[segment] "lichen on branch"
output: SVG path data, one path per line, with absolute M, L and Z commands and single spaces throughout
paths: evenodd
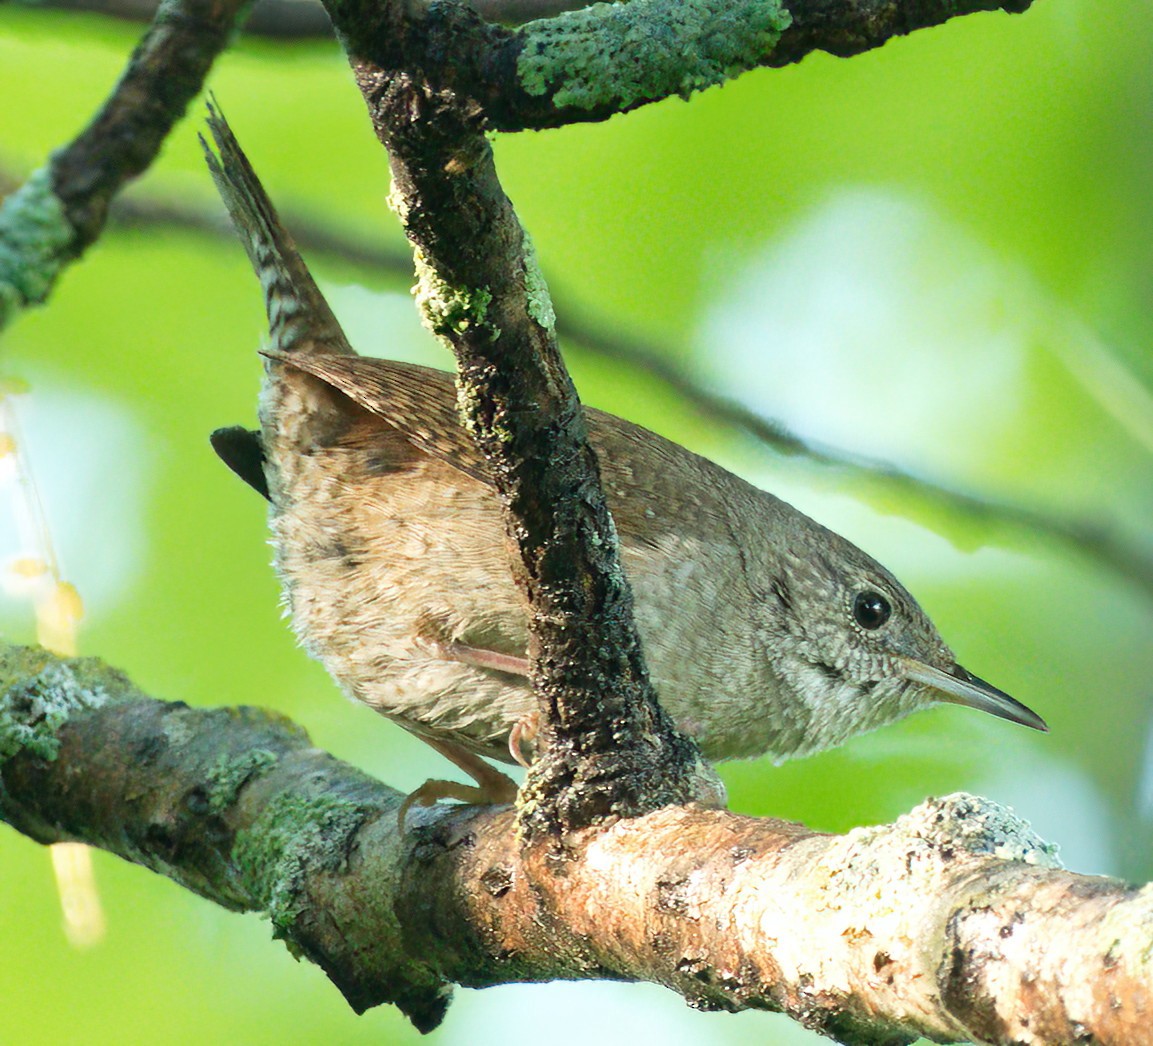
M 452 983 L 482 985 L 561 978 L 610 977 L 664 983 L 701 1009 L 777 1009 L 848 1044 L 909 1042 L 919 1034 L 936 1041 L 1048 1044 L 1083 1041 L 1119 1046 L 1148 1042 L 1148 1014 L 1153 1006 L 1153 889 L 1066 872 L 1024 822 L 996 803 L 963 794 L 927 801 L 894 823 L 831 836 L 786 822 L 676 805 L 572 833 L 564 862 L 544 846 L 523 846 L 509 808 L 442 806 L 412 811 L 403 831 L 396 820 L 400 794 L 311 746 L 303 732 L 274 713 L 248 708 L 207 710 L 153 700 L 96 660 L 59 660 L 44 651 L 0 644 L 0 819 L 44 843 L 77 838 L 155 870 L 232 910 L 263 910 L 292 951 L 319 964 L 357 1010 L 392 1001 L 427 1031 L 445 1015 Z
M 60 274 L 96 240 L 102 231 L 112 201 L 122 187 L 149 167 L 191 100 L 198 94 L 213 62 L 226 45 L 248 0 L 162 0 L 157 13 L 115 87 L 87 126 L 6 199 L 0 210 L 0 331 L 24 308 L 44 304 Z
M 54 192 L 49 168 L 41 168 L 32 174 L 22 186 L 5 198 L 0 208 L 0 331 L 4 328 L 17 311 L 30 304 L 40 304 L 46 299 L 60 270 L 61 261 L 73 239 L 74 231 L 65 213 L 63 205 Z
M 789 13 L 778 0 L 632 0 L 626 3 L 600 3 L 525 26 L 522 30 L 524 46 L 516 65 L 525 91 L 536 97 L 550 91 L 554 106 L 592 109 L 615 105 L 627 109 L 641 101 L 676 94 L 686 98 L 693 92 L 718 84 L 732 75 L 756 66 L 792 21 Z

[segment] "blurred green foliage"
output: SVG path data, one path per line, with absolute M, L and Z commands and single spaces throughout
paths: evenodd
M 789 420 L 819 438 L 825 424 L 854 417 L 864 442 L 887 435 L 903 460 L 943 480 L 1058 512 L 1088 511 L 1114 522 L 1145 555 L 1152 555 L 1150 449 L 1137 435 L 1150 379 L 1153 145 L 1153 40 L 1147 19 L 1119 0 L 1044 0 L 1024 16 L 973 16 L 845 62 L 819 54 L 790 69 L 757 72 L 684 103 L 675 99 L 605 123 L 497 140 L 499 169 L 555 287 L 626 335 L 642 335 L 735 394 L 753 371 L 771 391 L 813 353 L 836 396 L 806 395 Z M 89 604 L 81 647 L 125 668 L 146 691 L 199 704 L 271 704 L 307 726 L 317 743 L 403 789 L 445 770 L 433 754 L 389 724 L 342 700 L 321 670 L 296 649 L 280 616 L 259 501 L 212 458 L 205 436 L 215 426 L 253 419 L 262 318 L 258 289 L 238 244 L 213 236 L 148 227 L 109 233 L 61 282 L 51 303 L 4 332 L 2 373 L 29 379 L 34 392 L 21 403 L 28 448 L 66 570 Z M 760 761 L 724 767 L 735 810 L 794 817 L 831 830 L 892 818 L 927 794 L 972 789 L 1013 804 L 1080 869 L 1150 878 L 1151 592 L 1040 536 L 977 526 L 943 510 L 755 448 L 639 371 L 572 347 L 569 358 L 584 397 L 721 459 L 875 552 L 919 595 L 964 663 L 1044 713 L 1054 732 L 1045 738 L 952 707 L 930 712 L 829 754 L 777 768 Z M 294 963 L 259 918 L 227 914 L 148 872 L 96 855 L 109 932 L 104 945 L 79 953 L 64 941 L 46 852 L 12 832 L 0 829 L 0 1042 L 409 1042 L 417 1037 L 391 1009 L 356 1018 L 314 967 Z M 397 244 L 401 234 L 386 207 L 387 166 L 335 43 L 288 44 L 241 38 L 215 69 L 210 84 L 277 201 L 338 228 Z M 7 5 L 0 12 L 0 165 L 13 174 L 30 171 L 85 123 L 120 72 L 140 27 Z M 805 236 L 834 205 L 875 193 L 930 216 L 912 297 L 943 296 L 953 356 L 940 359 L 940 379 L 903 380 L 937 366 L 935 328 L 896 286 L 880 337 L 861 350 L 861 280 L 851 268 L 835 307 L 846 315 L 820 349 L 793 345 L 739 288 L 788 304 L 782 270 L 803 289 L 844 264 L 844 243 Z M 566 1014 L 549 1041 L 626 1041 L 642 1029 L 669 1042 L 816 1041 L 772 1015 L 697 1015 L 655 988 L 579 984 L 461 993 L 439 1041 L 535 1043 L 550 1012 Z M 416 328 L 403 281 L 321 257 L 313 264 L 355 337 L 376 351 L 448 365 L 447 356 Z M 140 188 L 174 200 L 213 204 L 191 114 Z M 907 433 L 876 391 L 889 385 L 931 415 Z M 1128 371 L 1136 400 L 1085 376 L 1099 353 Z M 984 279 L 984 297 L 956 312 L 957 266 Z M 6 632 L 31 637 L 30 611 L 14 597 L 0 607 Z M 963 374 L 962 421 L 939 433 L 930 416 L 946 410 Z M 900 257 L 901 229 L 885 230 L 885 250 Z M 990 348 L 987 331 L 1018 331 Z

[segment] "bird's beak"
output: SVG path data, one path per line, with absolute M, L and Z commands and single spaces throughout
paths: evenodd
M 1000 690 L 956 664 L 948 670 L 942 670 L 919 661 L 907 660 L 905 666 L 907 679 L 927 685 L 937 691 L 939 700 L 978 709 L 1007 720 L 1044 732 L 1049 730 L 1043 719 L 1027 707 Z

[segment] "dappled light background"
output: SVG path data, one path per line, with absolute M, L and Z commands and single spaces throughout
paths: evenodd
M 887 461 L 945 486 L 1067 519 L 1091 520 L 1153 560 L 1153 137 L 1153 39 L 1146 14 L 1119 0 L 1041 0 L 1025 16 L 972 16 L 848 61 L 818 55 L 791 69 L 757 72 L 685 103 L 676 99 L 603 124 L 496 141 L 502 178 L 570 315 L 596 318 L 628 340 L 647 339 L 706 387 L 776 419 L 810 440 Z M 254 419 L 263 319 L 258 286 L 236 241 L 158 226 L 113 229 L 62 281 L 51 303 L 3 333 L 0 375 L 30 383 L 17 404 L 24 443 L 64 569 L 87 603 L 80 650 L 106 657 L 153 695 L 200 705 L 262 703 L 294 717 L 321 745 L 403 790 L 447 770 L 431 750 L 342 696 L 295 646 L 281 617 L 260 500 L 213 458 L 206 436 L 215 427 Z M 1053 730 L 1047 737 L 954 706 L 936 709 L 824 755 L 774 768 L 766 759 L 722 767 L 736 811 L 792 817 L 831 831 L 892 819 L 927 795 L 970 789 L 1012 805 L 1080 871 L 1153 878 L 1153 587 L 1037 531 L 957 515 L 942 503 L 767 449 L 700 410 L 634 364 L 571 344 L 567 355 L 583 397 L 708 454 L 848 536 L 891 567 L 928 609 L 963 664 L 1043 713 Z M 65 941 L 46 851 L 0 827 L 0 1042 L 415 1042 L 419 1036 L 387 1007 L 356 1018 L 315 967 L 294 962 L 261 918 L 226 913 L 144 870 L 96 855 L 109 932 L 102 945 L 76 952 Z M 278 204 L 365 242 L 401 245 L 386 203 L 387 167 L 337 45 L 242 40 L 219 63 L 210 84 Z M 655 986 L 577 984 L 462 991 L 435 1041 L 447 1043 L 623 1043 L 640 1035 L 670 1043 L 823 1042 L 773 1014 L 705 1015 Z M 0 11 L 0 169 L 23 176 L 82 126 L 118 75 L 139 27 L 6 5 Z M 448 367 L 448 357 L 418 325 L 405 280 L 322 255 L 312 265 L 361 351 Z M 191 114 L 138 190 L 189 206 L 218 207 L 195 140 L 201 114 Z M 11 584 L 0 597 L 0 628 L 17 639 L 33 637 L 31 609 Z M 0 477 L 0 554 L 7 565 L 24 553 L 9 485 Z

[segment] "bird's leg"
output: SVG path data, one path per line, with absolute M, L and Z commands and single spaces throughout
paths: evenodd
M 529 661 L 525 658 L 474 647 L 457 642 L 445 644 L 444 651 L 446 657 L 465 664 L 528 678 L 530 673 Z
M 539 729 L 540 717 L 539 712 L 535 711 L 522 717 L 513 727 L 509 735 L 508 748 L 513 759 L 523 767 L 529 769 L 530 761 L 525 757 L 522 746 L 525 743 L 532 744 L 536 739 Z
M 529 676 L 530 667 L 527 659 L 454 642 L 445 647 L 446 655 L 465 664 L 525 677 Z M 522 745 L 532 743 L 536 738 L 539 728 L 539 713 L 535 711 L 524 715 L 513 727 L 509 737 L 508 749 L 515 762 L 527 769 L 530 764 L 524 753 Z
M 507 804 L 515 801 L 518 789 L 517 783 L 479 757 L 456 743 L 420 734 L 421 739 L 474 779 L 475 785 L 436 779 L 429 780 L 405 798 L 398 811 L 398 822 L 402 832 L 408 810 L 414 805 L 429 806 L 441 799 L 452 799 L 471 804 Z

